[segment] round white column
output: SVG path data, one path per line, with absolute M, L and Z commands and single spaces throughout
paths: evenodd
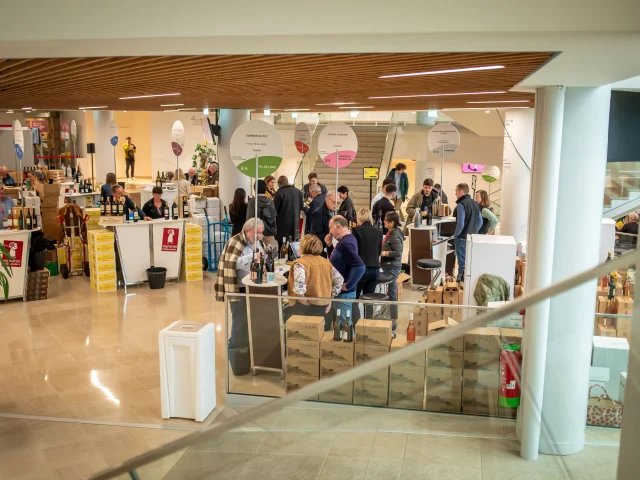
M 221 131 L 218 148 L 219 162 L 219 196 L 223 205 L 228 207 L 232 201 L 236 188 L 244 188 L 248 196 L 251 195 L 251 179 L 239 171 L 231 160 L 230 149 L 231 138 L 236 129 L 242 124 L 250 120 L 250 114 L 249 110 L 223 109 L 220 113 L 220 120 L 219 120 Z
M 497 194 L 500 199 L 497 203 L 501 204 L 500 215 L 500 235 L 509 235 L 514 237 L 517 243 L 526 242 L 527 238 L 527 227 L 529 212 L 529 199 L 533 146 L 534 124 L 534 109 L 512 109 L 506 111 L 505 120 L 506 131 L 504 138 L 504 147 L 502 171 L 502 194 Z
M 564 87 L 545 87 L 537 90 L 536 95 L 535 124 L 535 146 L 531 178 L 530 211 L 524 213 L 530 224 L 528 239 L 527 267 L 525 284 L 528 291 L 534 291 L 551 286 L 554 249 L 554 238 L 560 165 L 564 101 Z M 539 443 L 541 432 L 541 417 L 546 359 L 546 350 L 550 300 L 546 300 L 528 308 L 526 314 L 526 326 L 523 339 L 522 400 L 518 418 L 517 431 L 521 444 L 521 457 L 534 461 L 538 456 Z M 503 180 L 503 191 L 507 182 Z M 537 228 L 542 224 L 545 228 Z
M 110 123 L 113 119 L 113 112 L 109 111 L 103 111 L 93 110 L 95 148 L 96 152 L 94 156 L 95 166 L 95 174 L 97 182 L 104 183 L 106 178 L 107 173 L 116 173 L 114 170 L 114 147 L 110 144 L 110 140 L 112 132 L 109 127 Z
M 556 282 L 598 265 L 608 139 L 608 128 L 611 90 L 609 86 L 593 88 L 567 88 L 565 98 L 560 169 L 557 202 L 559 210 L 556 223 L 552 281 Z M 592 281 L 551 299 L 550 305 L 542 422 L 549 434 L 540 437 L 540 452 L 563 455 L 576 453 L 582 450 L 584 445 L 590 362 L 592 345 L 596 282 Z M 541 222 L 537 227 L 544 228 L 549 222 Z

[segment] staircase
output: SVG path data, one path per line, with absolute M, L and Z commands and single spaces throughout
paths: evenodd
M 605 188 L 603 217 L 608 218 L 617 219 L 624 216 L 633 211 L 640 210 L 640 177 L 628 173 L 624 175 L 616 174 L 610 181 Z
M 356 210 L 363 207 L 370 207 L 369 192 L 369 180 L 363 179 L 363 167 L 381 167 L 389 126 L 352 126 L 358 140 L 358 154 L 352 163 L 346 167 L 339 170 L 338 186 L 345 185 L 349 188 L 350 194 L 355 206 Z M 335 190 L 335 169 L 328 167 L 318 157 L 312 170 L 318 174 L 319 181 L 325 185 L 329 191 Z M 373 196 L 377 193 L 376 181 L 373 181 Z M 384 176 L 388 173 L 380 171 L 380 175 Z

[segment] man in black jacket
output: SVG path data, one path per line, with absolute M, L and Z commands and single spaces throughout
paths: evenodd
M 266 196 L 266 183 L 261 178 L 257 183 L 258 197 L 258 217 L 264 222 L 264 230 L 263 243 L 273 243 L 276 233 L 276 223 L 277 213 L 273 201 Z M 246 221 L 255 216 L 255 196 L 248 201 Z
M 274 203 L 277 214 L 277 222 L 278 243 L 280 249 L 282 246 L 283 238 L 291 237 L 295 240 L 297 231 L 299 232 L 300 213 L 303 209 L 303 199 L 302 192 L 289 184 L 287 176 L 280 176 L 278 179 L 278 190 L 275 195 L 274 199 Z
M 393 201 L 396 195 L 397 190 L 397 186 L 394 184 L 388 184 L 385 188 L 384 192 L 385 196 L 376 203 L 373 208 L 372 214 L 375 222 L 379 221 L 384 225 L 384 220 L 386 213 L 394 211 L 395 207 Z M 387 234 L 387 229 L 383 226 L 383 234 Z
M 321 193 L 320 185 L 311 185 L 309 191 L 311 199 L 312 199 L 308 206 L 304 206 L 304 211 L 306 216 L 305 233 L 306 234 L 310 233 L 311 221 L 314 211 L 320 208 L 324 204 L 325 200 L 325 194 Z
M 315 209 L 311 217 L 310 228 L 310 233 L 318 237 L 324 244 L 325 238 L 329 232 L 329 222 L 334 215 L 336 204 L 336 194 L 332 191 L 327 194 L 324 202 L 321 207 Z
M 481 212 L 476 202 L 469 196 L 469 188 L 467 184 L 461 183 L 456 186 L 455 194 L 458 200 L 455 212 L 456 221 L 457 221 L 454 237 L 455 253 L 458 260 L 458 273 L 457 277 L 458 281 L 464 281 L 467 234 L 477 234 L 482 224 L 482 219 Z
M 321 193 L 326 196 L 327 192 L 327 188 L 323 184 L 319 183 L 318 176 L 316 172 L 310 172 L 308 176 L 309 183 L 305 184 L 303 187 L 305 199 L 311 196 L 310 193 L 310 187 L 313 185 L 319 185 L 321 189 Z

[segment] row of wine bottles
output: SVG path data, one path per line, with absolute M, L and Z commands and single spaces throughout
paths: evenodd
M 169 171 L 163 172 L 158 171 L 157 174 L 155 184 L 156 186 L 161 187 L 169 181 Z M 174 176 L 174 181 L 177 181 L 176 182 L 181 179 L 175 179 L 175 177 Z
M 77 193 L 93 193 L 94 191 L 93 185 L 91 181 L 89 180 L 81 180 L 79 186 L 79 192 Z
M 38 228 L 38 220 L 36 215 L 31 213 L 31 209 L 26 209 L 27 213 L 25 215 L 25 209 L 20 210 L 16 209 L 11 209 L 8 216 L 3 218 L 3 228 L 9 230 L 30 230 Z
M 290 235 L 287 240 L 284 236 L 282 240 L 282 245 L 279 256 L 280 259 L 285 260 L 289 262 L 296 261 L 297 257 L 293 249 L 292 241 L 292 237 Z M 300 236 L 299 232 L 296 232 L 296 242 L 300 242 Z
M 346 311 L 346 320 L 343 327 L 340 326 L 340 315 L 341 310 L 338 308 L 336 311 L 336 316 L 333 322 L 333 341 L 355 342 L 355 327 L 351 319 L 351 311 L 349 310 Z
M 275 263 L 274 256 L 268 253 L 264 254 L 260 252 L 255 252 L 253 258 L 250 268 L 250 280 L 256 284 L 261 284 L 266 281 L 266 273 L 273 273 L 275 268 Z

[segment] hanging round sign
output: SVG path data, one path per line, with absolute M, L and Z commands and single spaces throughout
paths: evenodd
M 430 151 L 439 156 L 444 156 L 446 157 L 454 153 L 458 148 L 460 144 L 460 135 L 456 127 L 448 123 L 440 123 L 432 128 L 429 132 L 427 138 L 427 144 Z
M 331 168 L 336 168 L 336 153 L 338 156 L 338 167 L 343 168 L 349 165 L 356 157 L 358 146 L 358 141 L 354 131 L 347 125 L 341 122 L 334 122 L 327 125 L 322 131 L 319 136 L 318 143 L 318 152 L 324 163 Z
M 311 136 L 309 126 L 305 122 L 301 122 L 296 125 L 294 136 L 294 140 L 297 151 L 302 154 L 306 154 L 310 148 L 311 142 Z
M 22 161 L 24 150 L 24 136 L 21 124 L 17 119 L 13 123 L 13 128 L 14 144 L 17 158 Z
M 172 126 L 171 137 L 171 146 L 174 154 L 178 157 L 182 154 L 185 141 L 185 132 L 183 124 L 177 119 Z
M 487 166 L 483 169 L 482 173 L 482 177 L 486 182 L 491 183 L 496 182 L 500 177 L 500 169 L 496 166 Z
M 282 140 L 280 135 L 273 125 L 261 120 L 252 120 L 244 123 L 237 128 L 232 136 L 230 146 L 231 159 L 240 172 L 250 177 L 256 177 L 256 165 L 255 158 L 258 157 L 258 178 L 266 177 L 276 171 L 282 162 L 284 149 Z
M 118 128 L 116 123 L 112 120 L 109 125 L 110 133 L 111 133 L 110 142 L 113 147 L 117 146 L 118 140 Z

